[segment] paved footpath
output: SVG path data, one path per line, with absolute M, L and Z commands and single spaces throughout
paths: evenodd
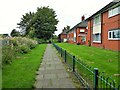
M 63 64 L 60 59 L 57 55 L 54 49 L 53 49 L 51 44 L 48 44 L 48 45 L 45 52 L 43 59 L 38 72 L 37 71 L 38 75 L 36 77 L 35 88 L 75 88 L 75 86 L 71 79 L 66 71 L 66 70 Z

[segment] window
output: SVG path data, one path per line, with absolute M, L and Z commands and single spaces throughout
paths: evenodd
M 94 19 L 93 24 L 93 42 L 100 43 L 101 43 L 101 15 L 97 15 Z
M 76 41 L 76 30 L 74 30 L 74 38 L 73 39 L 75 43 Z
M 69 35 L 67 33 L 67 40 L 69 40 Z
M 108 31 L 108 39 L 111 40 L 120 40 L 120 29 L 116 30 Z
M 96 25 L 97 25 L 101 23 L 101 16 L 99 15 L 95 17 L 93 22 L 95 26 Z
M 85 28 L 88 29 L 88 26 Z
M 76 37 L 73 38 L 74 42 L 76 42 Z
M 80 29 L 80 32 L 85 32 L 85 30 L 84 29 Z
M 116 15 L 120 13 L 120 6 L 117 7 L 110 10 L 109 11 L 109 17 L 115 16 Z
M 82 42 L 85 42 L 86 41 L 86 37 L 84 36 L 82 36 Z
M 99 42 L 100 44 L 101 40 L 101 34 L 99 33 L 95 33 L 97 34 L 93 34 L 93 42 Z

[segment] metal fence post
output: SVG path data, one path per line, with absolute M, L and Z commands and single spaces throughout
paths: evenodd
M 60 47 L 57 47 L 59 53 L 60 55 Z
M 98 86 L 98 68 L 94 68 L 94 90 L 97 90 Z
M 62 56 L 62 47 L 61 49 L 61 58 Z
M 64 59 L 66 64 L 66 49 L 64 54 L 65 56 L 64 55 L 65 58 Z
M 73 62 L 73 73 L 75 70 L 75 56 L 74 55 L 72 60 Z

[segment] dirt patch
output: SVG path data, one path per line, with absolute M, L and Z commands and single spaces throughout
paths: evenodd
M 94 62 L 88 62 L 88 64 L 94 64 Z
M 120 77 L 120 74 L 115 74 L 112 76 L 119 77 Z
M 113 61 L 109 59 L 108 62 L 112 62 Z

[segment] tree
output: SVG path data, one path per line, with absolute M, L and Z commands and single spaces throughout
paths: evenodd
M 56 18 L 56 14 L 54 10 L 48 7 L 40 7 L 42 8 L 37 8 L 37 12 L 33 14 L 31 13 L 25 13 L 27 14 L 22 16 L 24 17 L 22 18 L 20 23 L 18 24 L 21 29 L 25 34 L 26 35 L 30 34 L 28 35 L 30 36 L 32 32 L 32 38 L 33 36 L 37 38 L 46 40 L 51 38 L 51 36 L 55 33 L 53 32 L 57 31 L 56 25 L 58 24 L 58 20 Z
M 42 8 L 37 8 L 36 16 L 36 20 L 35 21 L 34 26 L 36 30 L 37 39 L 38 38 L 42 38 L 46 40 L 51 38 L 51 36 L 56 30 L 57 32 L 56 26 L 58 22 L 57 18 L 56 20 L 56 15 L 54 10 L 49 8 L 50 7 L 40 7 Z
M 70 26 L 67 25 L 66 28 L 68 30 L 70 30 Z
M 70 30 L 70 26 L 67 25 L 67 26 L 62 29 L 62 31 L 69 31 Z
M 29 13 L 25 13 L 25 15 L 22 15 L 22 17 L 20 23 L 18 23 L 16 24 L 20 26 L 18 28 L 22 29 L 21 30 L 21 32 L 24 36 L 24 34 L 28 34 L 29 32 L 29 30 L 32 25 L 31 24 L 32 19 L 33 21 L 34 13 L 30 12 Z
M 15 30 L 17 29 L 13 29 L 10 34 L 12 37 L 19 36 L 20 36 L 20 32 L 18 31 Z
M 28 37 L 33 38 L 35 37 L 35 28 L 34 27 L 30 27 L 29 33 L 27 35 Z

